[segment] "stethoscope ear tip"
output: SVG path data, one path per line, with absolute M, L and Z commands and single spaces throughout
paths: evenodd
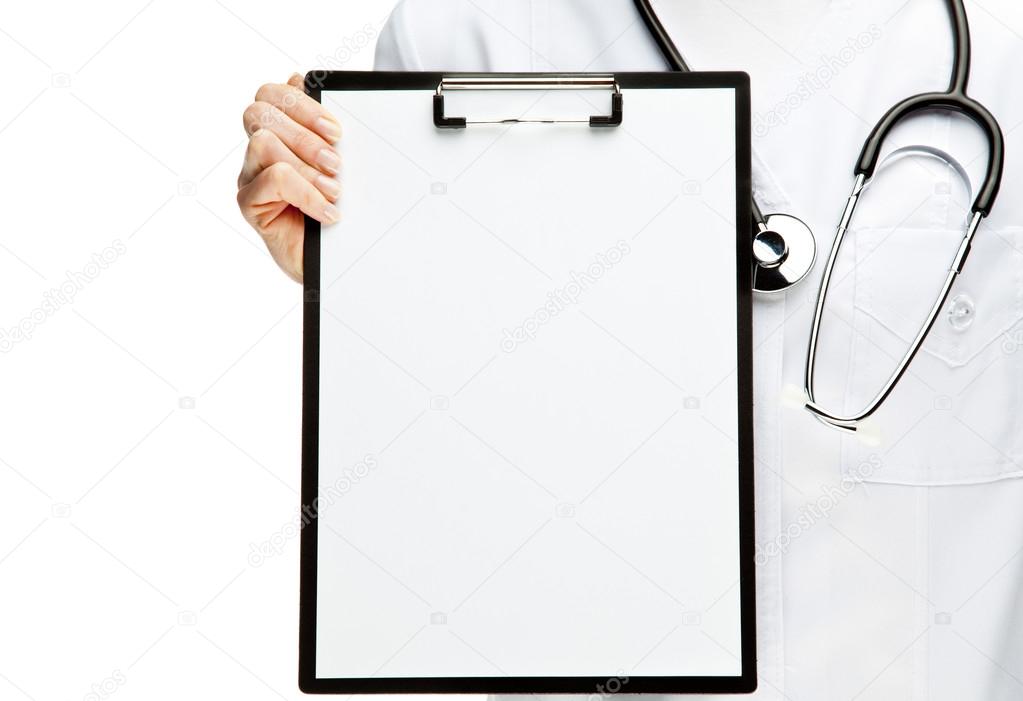
M 809 398 L 804 389 L 792 383 L 787 383 L 781 388 L 780 398 L 782 406 L 789 409 L 801 409 L 806 407 L 809 402 Z
M 874 447 L 878 446 L 882 443 L 883 435 L 880 423 L 870 418 L 859 421 L 856 428 L 856 434 L 857 438 L 860 443 L 869 447 Z
M 883 440 L 883 433 L 881 424 L 871 416 L 842 418 L 832 415 L 814 402 L 806 391 L 800 389 L 794 385 L 786 385 L 782 393 L 784 404 L 789 405 L 798 396 L 801 402 L 800 406 L 805 409 L 816 419 L 828 427 L 855 434 L 857 440 L 860 444 L 870 447 L 879 446 Z

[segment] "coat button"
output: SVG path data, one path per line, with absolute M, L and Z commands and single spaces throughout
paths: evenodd
M 954 297 L 951 305 L 949 309 L 947 318 L 950 325 L 957 331 L 964 331 L 972 325 L 976 314 L 976 310 L 975 305 L 971 297 L 967 294 L 961 294 Z

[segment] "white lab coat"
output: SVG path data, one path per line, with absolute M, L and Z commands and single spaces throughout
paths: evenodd
M 862 141 L 885 110 L 906 95 L 947 86 L 951 57 L 950 27 L 942 0 L 778 0 L 664 0 L 657 5 L 663 21 L 694 69 L 745 70 L 753 79 L 755 189 L 764 212 L 783 211 L 804 219 L 818 235 L 819 259 L 808 280 L 783 295 L 755 299 L 756 482 L 759 698 L 804 700 L 1023 699 L 1023 323 L 1023 88 L 1023 12 L 1015 0 L 969 3 L 973 42 L 971 93 L 996 115 L 1006 136 L 1007 156 L 1001 196 L 978 236 L 965 270 L 922 352 L 879 414 L 868 440 L 845 436 L 818 423 L 798 405 L 813 300 Z M 963 230 L 964 204 L 973 201 L 952 170 L 935 161 L 912 157 L 882 170 L 860 214 L 840 260 L 833 310 L 825 320 L 819 397 L 836 410 L 855 410 L 880 386 L 929 306 Z M 664 70 L 665 64 L 629 0 L 403 0 L 378 40 L 378 69 L 490 71 Z M 954 154 L 977 185 L 985 165 L 984 140 L 959 119 L 943 115 L 920 117 L 891 136 L 891 147 L 922 141 Z

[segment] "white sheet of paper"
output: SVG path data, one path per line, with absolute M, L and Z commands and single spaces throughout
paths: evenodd
M 625 92 L 625 123 L 617 129 L 592 129 L 583 124 L 472 125 L 465 130 L 439 131 L 432 124 L 429 91 L 324 91 L 321 101 L 343 121 L 341 222 L 323 230 L 321 247 L 320 456 L 316 669 L 318 677 L 740 675 L 739 514 L 736 429 L 735 94 L 729 89 L 637 90 Z M 447 114 L 584 118 L 609 110 L 607 92 L 451 93 Z

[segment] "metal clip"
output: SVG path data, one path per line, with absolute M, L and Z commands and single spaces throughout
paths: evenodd
M 501 124 L 538 123 L 542 124 L 573 123 L 587 124 L 592 127 L 615 127 L 621 125 L 623 120 L 623 96 L 614 76 L 609 74 L 450 74 L 442 79 L 433 98 L 433 115 L 435 127 L 453 129 L 465 128 L 468 124 Z M 547 90 L 554 89 L 571 90 L 594 89 L 612 90 L 611 101 L 611 113 L 607 115 L 593 115 L 588 120 L 578 119 L 534 119 L 512 118 L 496 120 L 469 120 L 464 117 L 445 116 L 444 90 L 509 90 Z

